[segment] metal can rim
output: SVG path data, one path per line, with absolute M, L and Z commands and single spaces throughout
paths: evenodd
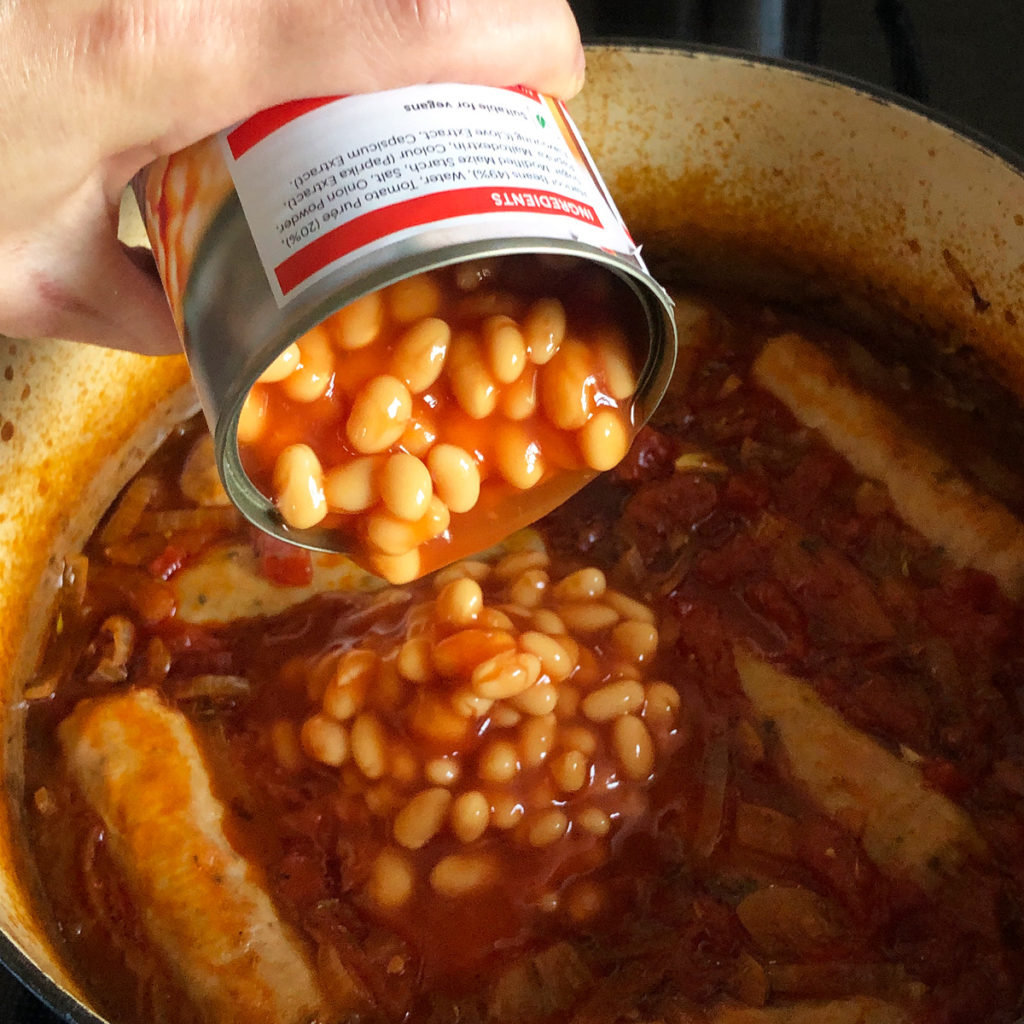
M 269 498 L 256 488 L 243 467 L 237 441 L 238 422 L 245 399 L 259 375 L 284 349 L 347 304 L 414 275 L 485 257 L 537 254 L 566 256 L 596 263 L 623 281 L 636 297 L 647 327 L 648 355 L 637 382 L 636 405 L 640 411 L 637 429 L 648 420 L 665 394 L 675 368 L 678 341 L 671 297 L 655 279 L 621 255 L 571 240 L 519 237 L 460 243 L 403 257 L 330 292 L 330 296 L 288 322 L 288 330 L 254 344 L 249 373 L 239 377 L 227 395 L 214 432 L 215 456 L 228 497 L 248 521 L 264 532 L 298 546 L 322 552 L 339 552 L 336 532 L 319 526 L 300 530 L 285 526 Z

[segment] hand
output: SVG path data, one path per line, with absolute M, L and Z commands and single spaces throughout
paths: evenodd
M 583 54 L 576 25 L 565 0 L 11 0 L 0 14 L 0 162 L 4 179 L 0 219 L 0 333 L 20 337 L 59 336 L 152 354 L 178 352 L 181 346 L 148 254 L 128 249 L 115 238 L 120 195 L 135 172 L 155 157 L 178 150 L 262 109 L 293 98 L 370 91 L 429 81 L 457 81 L 497 85 L 522 83 L 566 99 L 579 90 L 583 79 Z

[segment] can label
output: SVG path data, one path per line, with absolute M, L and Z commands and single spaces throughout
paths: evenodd
M 639 254 L 562 102 L 521 87 L 505 89 L 453 84 L 433 84 L 337 98 L 297 101 L 267 110 L 221 133 L 218 140 L 274 297 L 281 308 L 321 278 L 375 251 L 404 241 L 414 246 L 418 234 L 449 227 L 452 240 L 542 237 L 572 240 L 625 256 L 642 267 Z

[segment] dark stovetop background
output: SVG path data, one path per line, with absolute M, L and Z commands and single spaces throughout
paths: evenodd
M 1024 4 L 1019 0 L 571 0 L 585 37 L 714 43 L 801 59 L 886 87 L 901 90 L 1021 154 L 1024 163 L 1024 70 L 1019 59 L 1024 38 Z M 63 1019 L 51 1013 L 0 967 L 0 1024 L 54 1024 Z

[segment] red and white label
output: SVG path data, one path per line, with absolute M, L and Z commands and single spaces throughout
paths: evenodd
M 221 134 L 222 150 L 274 295 L 282 306 L 325 275 L 381 249 L 443 226 L 445 242 L 521 237 L 575 240 L 640 261 L 638 253 L 563 105 L 529 90 L 441 84 L 412 87 L 367 95 L 297 101 L 261 113 Z

